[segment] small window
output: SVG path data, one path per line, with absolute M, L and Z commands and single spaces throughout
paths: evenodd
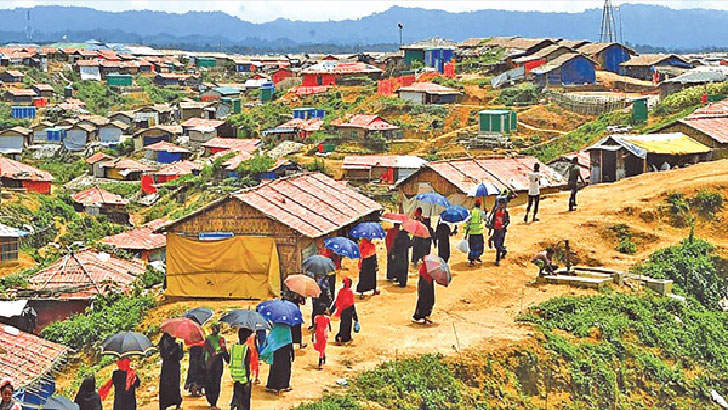
M 18 241 L 8 241 L 0 242 L 0 261 L 13 261 L 18 259 Z

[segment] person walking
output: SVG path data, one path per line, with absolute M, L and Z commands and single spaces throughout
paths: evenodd
M 574 211 L 577 205 L 576 200 L 577 193 L 580 187 L 579 183 L 584 184 L 585 182 L 581 175 L 580 166 L 576 155 L 572 160 L 572 162 L 568 169 L 568 188 L 570 189 L 569 208 L 569 212 Z
M 489 225 L 493 232 L 493 241 L 496 252 L 495 266 L 500 266 L 500 260 L 506 256 L 505 239 L 507 228 L 510 222 L 510 216 L 506 208 L 506 198 L 499 198 L 495 209 L 489 219 Z
M 136 391 L 140 386 L 140 381 L 134 369 L 131 368 L 131 362 L 129 358 L 124 358 L 117 361 L 117 368 L 112 374 L 112 378 L 99 389 L 99 394 L 102 401 L 105 400 L 112 387 L 115 391 L 114 395 L 113 410 L 137 410 Z
M 251 368 L 251 350 L 248 344 L 249 337 L 253 334 L 252 330 L 242 328 L 238 330 L 238 343 L 231 346 L 230 353 L 230 372 L 234 383 L 231 404 L 231 410 L 250 410 L 251 394 L 252 387 L 251 384 L 252 379 Z
M 323 365 L 326 360 L 325 351 L 328 340 L 328 335 L 331 330 L 330 319 L 326 314 L 320 314 L 314 318 L 314 330 L 312 333 L 312 341 L 314 350 L 319 351 L 318 367 L 319 371 L 323 369 Z
M 92 375 L 84 379 L 73 401 L 79 406 L 79 410 L 102 410 L 102 401 L 96 389 L 96 378 Z
M 187 375 L 184 387 L 190 394 L 193 397 L 199 397 L 202 393 L 204 389 L 205 376 L 204 355 L 204 340 L 190 345 L 188 350 L 189 362 Z
M 540 165 L 537 161 L 534 166 L 533 172 L 528 174 L 529 187 L 528 194 L 528 202 L 526 212 L 524 216 L 524 223 L 528 223 L 528 216 L 531 208 L 533 205 L 533 220 L 534 222 L 539 220 L 538 215 L 540 196 L 540 182 L 541 178 L 540 169 Z
M 445 262 L 449 262 L 450 252 L 450 237 L 456 233 L 457 230 L 451 231 L 449 224 L 443 220 L 440 220 L 437 226 L 433 240 L 434 244 L 438 251 L 438 256 L 444 260 Z
M 182 399 L 180 388 L 181 369 L 180 362 L 183 357 L 183 349 L 181 343 L 176 343 L 174 339 L 170 334 L 165 332 L 160 339 L 158 346 L 160 356 L 163 360 L 159 382 L 159 406 L 160 410 L 164 410 L 174 404 L 177 410 L 181 409 Z
M 469 251 L 468 256 L 469 266 L 473 267 L 475 262 L 482 262 L 480 257 L 484 251 L 484 240 L 483 236 L 484 228 L 484 214 L 480 207 L 481 207 L 481 203 L 479 199 L 476 199 L 474 206 L 471 211 L 468 219 L 466 223 L 466 234 L 468 237 Z
M 360 255 L 359 267 L 360 271 L 356 290 L 360 295 L 361 298 L 365 292 L 372 291 L 373 295 L 379 295 L 380 293 L 377 289 L 377 271 L 376 246 L 368 239 L 362 238 L 359 245 Z
M 407 283 L 409 267 L 409 250 L 412 245 L 412 242 L 409 235 L 406 231 L 399 229 L 396 238 L 395 236 L 392 252 L 392 257 L 394 280 L 402 288 L 406 287 Z
M 302 332 L 302 324 L 300 324 L 291 327 L 292 339 L 293 344 L 298 344 L 300 349 L 304 349 L 307 347 L 307 343 L 303 343 Z M 298 307 L 303 304 L 305 304 L 306 299 L 303 297 L 293 292 L 288 291 L 286 299 L 292 302 Z
M 0 409 L 5 410 L 22 410 L 20 403 L 13 399 L 14 388 L 10 379 L 3 379 L 0 383 Z
M 430 317 L 434 305 L 435 299 L 433 278 L 427 271 L 425 262 L 421 264 L 419 271 L 419 278 L 417 292 L 417 301 L 413 319 L 416 322 L 422 321 L 426 324 L 432 324 Z
M 423 211 L 421 207 L 417 207 L 415 211 L 412 219 L 422 222 L 431 234 L 430 237 L 426 238 L 415 236 L 412 241 L 412 260 L 413 268 L 425 256 L 430 253 L 432 244 L 432 230 L 430 226 L 430 218 L 424 218 L 422 214 Z
M 251 331 L 245 343 L 248 348 L 248 351 L 250 355 L 249 365 L 250 369 L 250 379 L 254 381 L 255 384 L 260 384 L 259 375 L 259 352 L 258 345 L 256 341 L 256 333 Z
M 348 278 L 344 278 L 342 282 L 343 285 L 337 296 L 335 303 L 335 313 L 337 317 L 340 317 L 340 325 L 339 332 L 336 334 L 335 339 L 337 343 L 342 344 L 350 343 L 352 340 L 352 331 L 354 322 L 358 322 L 358 318 L 355 306 L 354 305 L 354 295 L 351 287 L 353 282 Z
M 399 232 L 399 224 L 395 223 L 392 228 L 391 228 L 386 231 L 385 244 L 387 255 L 386 261 L 387 261 L 386 273 L 386 277 L 387 281 L 394 281 L 396 276 L 395 271 L 395 265 L 393 257 L 394 242 Z
M 291 332 L 290 326 L 279 323 L 273 323 L 270 333 L 266 340 L 266 347 L 261 351 L 261 356 L 270 366 L 266 389 L 277 394 L 283 391 L 291 391 L 290 383 L 292 363 L 295 359 L 295 352 L 293 348 Z
M 224 366 L 223 361 L 229 363 L 230 357 L 226 345 L 225 340 L 220 333 L 220 323 L 212 323 L 212 332 L 206 339 L 204 347 L 205 367 L 206 372 L 205 385 L 205 395 L 208 402 L 213 410 L 219 410 L 217 403 L 221 389 L 221 382 Z

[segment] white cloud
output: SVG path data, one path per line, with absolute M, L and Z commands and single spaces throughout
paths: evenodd
M 134 9 L 148 9 L 182 13 L 193 10 L 215 11 L 219 10 L 247 21 L 258 23 L 274 20 L 278 18 L 313 21 L 353 19 L 384 11 L 394 5 L 405 7 L 418 7 L 430 9 L 442 9 L 453 12 L 460 12 L 485 9 L 533 10 L 559 12 L 580 12 L 588 8 L 601 8 L 603 0 L 478 0 L 397 0 L 391 1 L 369 0 L 258 0 L 248 1 L 226 0 L 79 0 L 0 0 L 0 8 L 10 8 L 52 4 L 90 7 L 104 10 L 115 11 Z M 663 5 L 673 8 L 695 8 L 728 9 L 728 0 L 613 0 L 615 5 L 625 3 L 638 3 Z

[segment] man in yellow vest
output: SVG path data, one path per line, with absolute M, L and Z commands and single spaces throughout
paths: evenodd
M 245 329 L 241 328 L 238 333 L 239 335 L 239 343 L 232 346 L 230 352 L 230 372 L 234 382 L 233 391 L 233 395 L 231 403 L 231 410 L 250 410 L 251 394 L 250 359 L 250 352 L 245 342 L 252 333 L 251 329 Z
M 484 221 L 485 217 L 483 212 L 480 208 L 481 204 L 480 199 L 476 199 L 475 204 L 470 213 L 469 219 L 466 225 L 466 233 L 468 236 L 469 251 L 468 256 L 469 266 L 474 266 L 474 262 L 482 262 L 480 257 L 484 251 L 484 240 L 483 236 L 484 228 Z

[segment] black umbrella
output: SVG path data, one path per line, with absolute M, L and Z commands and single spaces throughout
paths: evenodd
M 336 267 L 332 260 L 328 258 L 321 255 L 313 255 L 304 260 L 302 265 L 304 273 L 317 278 L 323 277 L 327 275 L 336 269 Z
M 181 316 L 186 317 L 194 320 L 201 326 L 205 324 L 212 316 L 213 312 L 211 309 L 203 307 L 198 307 L 187 311 Z
M 77 404 L 62 396 L 56 396 L 49 399 L 42 408 L 44 410 L 79 410 L 79 406 Z
M 121 332 L 107 338 L 102 345 L 103 349 L 102 354 L 112 355 L 119 357 L 124 357 L 138 355 L 145 356 L 156 348 L 145 335 L 134 332 Z
M 220 321 L 227 323 L 232 326 L 254 330 L 269 329 L 269 324 L 257 311 L 239 309 L 230 312 L 221 317 Z

